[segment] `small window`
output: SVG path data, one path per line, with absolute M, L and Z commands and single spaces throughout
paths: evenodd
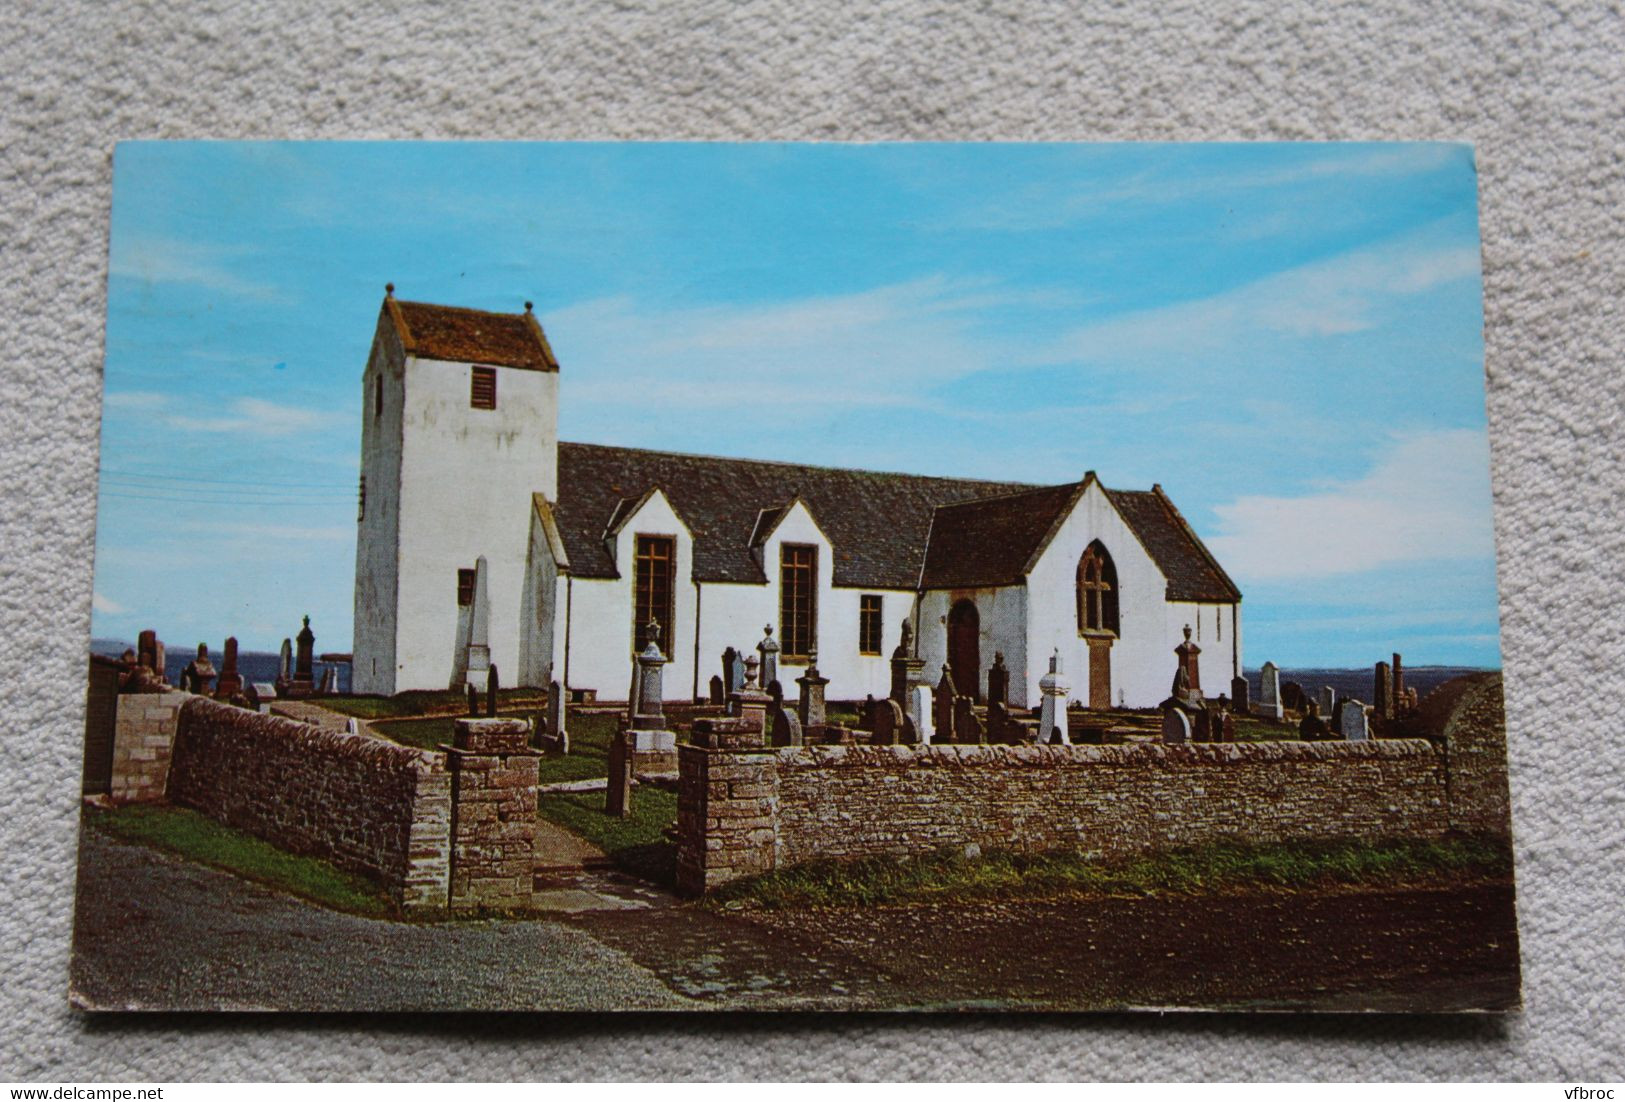
M 457 598 L 459 607 L 467 607 L 473 604 L 477 570 L 468 568 L 460 568 L 457 573 Z
M 358 501 L 358 522 L 363 521 L 365 516 L 366 494 L 366 478 L 363 472 L 359 478 Z
M 383 410 L 384 395 L 383 392 L 383 378 L 381 373 L 375 377 L 375 389 L 374 400 L 375 412 L 375 419 L 381 417 Z
M 492 410 L 496 409 L 496 372 L 494 368 L 476 366 L 472 368 L 470 408 Z
M 781 643 L 785 660 L 807 660 L 816 642 L 816 548 L 808 545 L 783 544 L 781 548 L 781 591 L 780 595 Z
M 883 600 L 881 595 L 865 594 L 860 597 L 859 622 L 859 653 L 867 655 L 880 655 L 882 651 Z

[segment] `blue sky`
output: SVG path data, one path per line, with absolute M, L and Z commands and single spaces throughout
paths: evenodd
M 560 429 L 563 439 L 901 471 L 1042 482 L 1074 480 L 1093 468 L 1109 487 L 1144 488 L 1159 481 L 1243 588 L 1246 664 L 1366 665 L 1399 649 L 1410 663 L 1500 665 L 1484 400 L 1480 260 L 1472 150 L 1462 145 L 712 145 L 705 144 L 122 143 L 115 168 L 93 635 L 130 638 L 149 625 L 174 647 L 236 634 L 248 649 L 272 649 L 310 613 L 320 649 L 349 649 L 362 373 L 386 280 L 405 298 L 514 311 L 532 299 L 562 363 Z

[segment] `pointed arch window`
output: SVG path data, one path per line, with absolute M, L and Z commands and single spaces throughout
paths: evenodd
M 1100 541 L 1095 541 L 1086 548 L 1078 563 L 1076 574 L 1076 613 L 1079 633 L 1102 633 L 1119 634 L 1120 628 L 1117 574 L 1110 555 Z

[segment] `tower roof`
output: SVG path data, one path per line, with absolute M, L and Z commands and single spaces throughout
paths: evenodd
M 394 299 L 391 285 L 382 306 L 408 355 L 450 362 L 483 364 L 543 371 L 557 371 L 559 366 L 544 332 L 527 302 L 524 313 L 504 313 Z

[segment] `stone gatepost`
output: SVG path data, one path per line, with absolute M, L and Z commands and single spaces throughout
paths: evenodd
M 677 891 L 691 898 L 739 877 L 770 871 L 775 865 L 779 787 L 778 754 L 738 744 L 733 740 L 744 733 L 739 719 L 696 720 L 694 744 L 680 746 L 677 836 Z
M 1071 744 L 1068 726 L 1067 703 L 1069 685 L 1065 679 L 1058 648 L 1052 652 L 1049 664 L 1049 670 L 1040 680 L 1039 686 L 1042 696 L 1040 715 L 1039 740 L 1041 744 L 1056 743 L 1067 745 Z
M 444 747 L 452 779 L 451 846 L 449 905 L 452 910 L 513 910 L 529 906 L 533 885 L 540 755 L 530 747 L 528 723 L 521 719 L 468 718 L 455 720 L 453 744 Z

